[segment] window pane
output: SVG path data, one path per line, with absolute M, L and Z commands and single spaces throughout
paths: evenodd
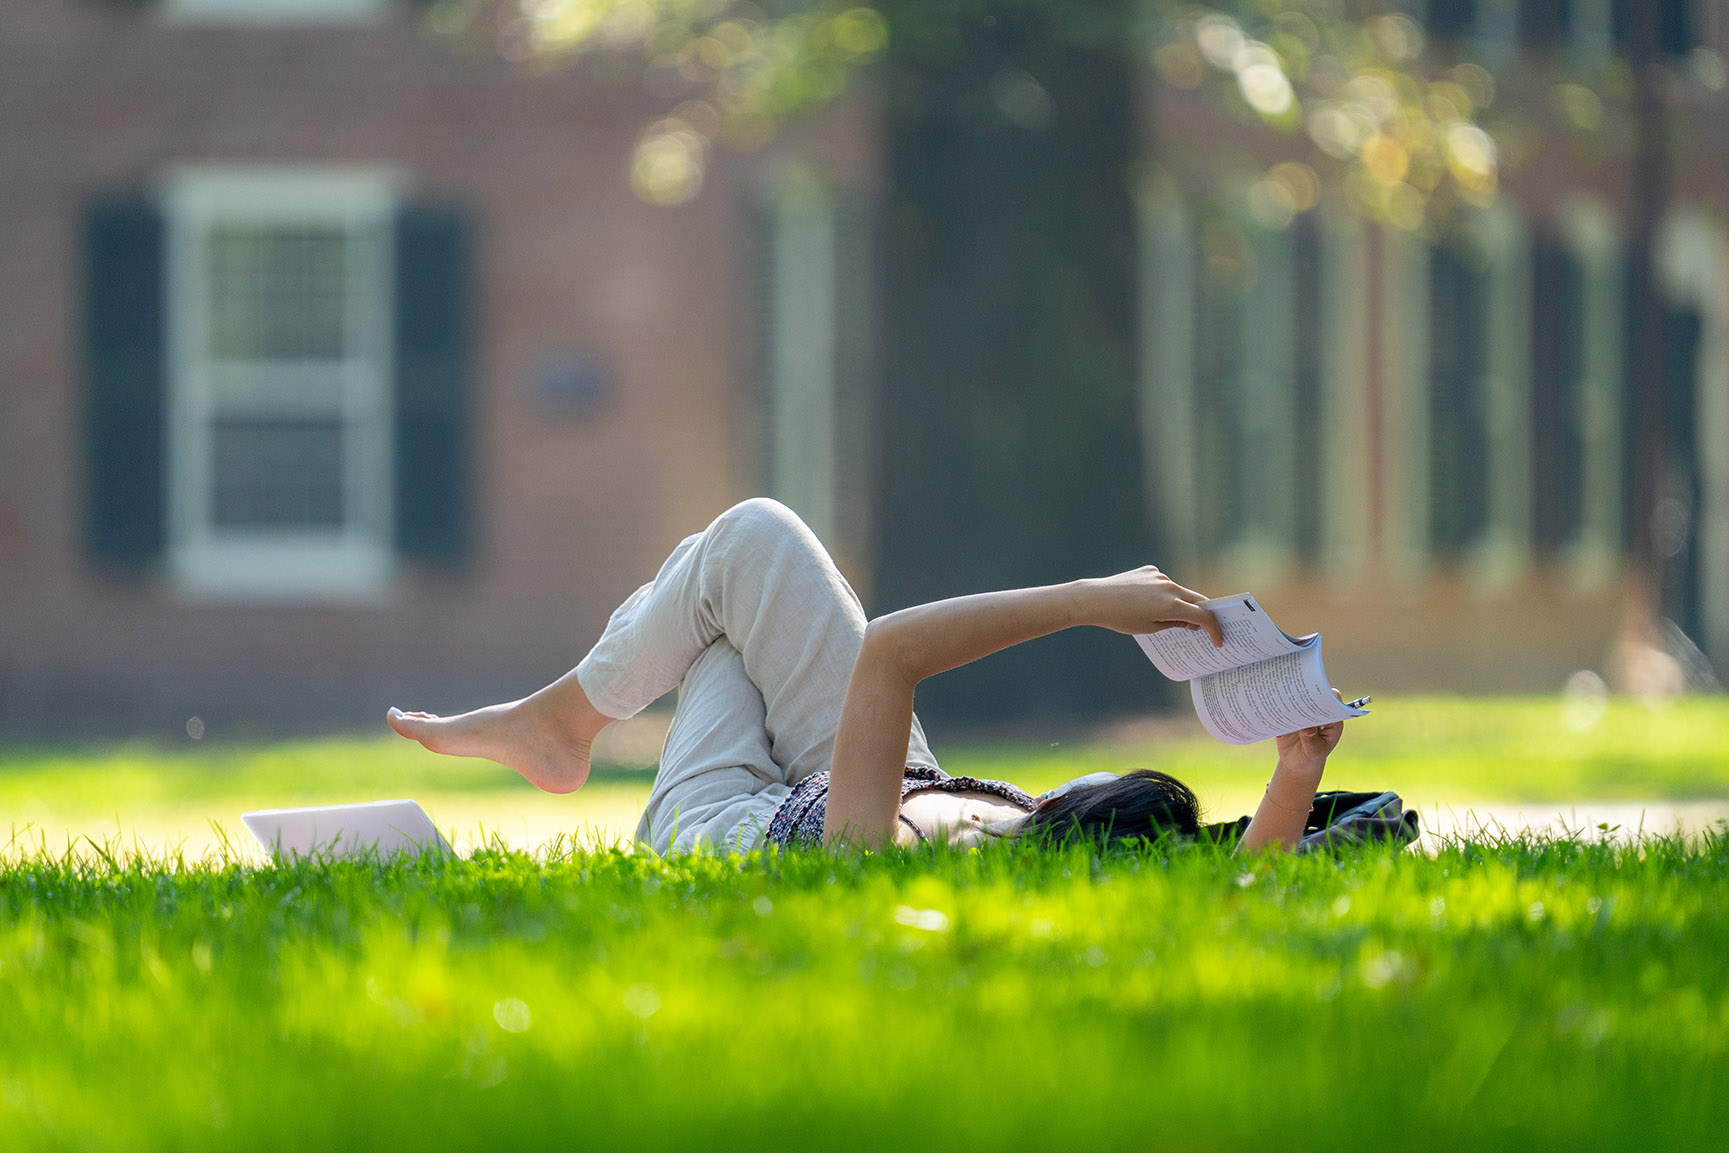
M 342 449 L 343 430 L 340 419 L 223 418 L 213 424 L 213 524 L 221 528 L 340 528 L 343 522 Z
M 337 359 L 345 353 L 344 324 L 347 253 L 345 232 L 338 227 L 226 227 L 214 227 L 209 234 L 211 334 L 211 354 L 218 359 Z

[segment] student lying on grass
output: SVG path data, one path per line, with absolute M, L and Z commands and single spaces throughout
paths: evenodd
M 1204 631 L 1219 645 L 1222 635 L 1203 595 L 1179 585 L 1151 566 L 1109 577 L 961 597 L 908 608 L 867 622 L 859 600 L 813 533 L 785 505 L 755 498 L 735 507 L 677 546 L 657 574 L 616 609 L 598 642 L 571 672 L 522 700 L 448 717 L 390 709 L 391 727 L 435 752 L 493 759 L 548 792 L 571 792 L 586 782 L 593 738 L 612 720 L 630 717 L 676 686 L 679 701 L 637 837 L 662 853 L 708 847 L 749 851 L 766 843 L 879 845 L 933 841 L 966 846 L 994 836 L 1129 838 L 1200 832 L 1198 803 L 1187 786 L 1163 773 L 1092 774 L 1037 798 L 1006 782 L 947 776 L 938 768 L 913 709 L 915 687 L 924 679 L 1024 641 L 1083 624 L 1130 634 L 1175 628 Z M 1279 736 L 1277 764 L 1258 810 L 1241 835 L 1240 849 L 1294 848 L 1302 837 L 1328 757 L 1342 736 L 1341 722 Z

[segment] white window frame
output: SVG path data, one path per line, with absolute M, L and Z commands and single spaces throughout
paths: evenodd
M 1509 589 L 1529 570 L 1533 538 L 1531 288 L 1530 234 L 1519 211 L 1502 198 L 1474 221 L 1491 256 L 1487 288 L 1487 356 L 1485 390 L 1489 406 L 1488 485 L 1489 490 L 1488 527 L 1477 560 L 1476 576 L 1489 589 Z
M 167 228 L 168 376 L 168 565 L 177 588 L 189 597 L 262 601 L 378 600 L 387 592 L 393 572 L 392 413 L 392 232 L 397 182 L 387 169 L 183 167 L 170 173 L 162 186 Z M 281 365 L 218 366 L 210 356 L 207 236 L 213 225 L 230 224 L 338 225 L 370 241 L 351 250 L 362 258 L 348 261 L 345 328 L 357 339 L 340 363 L 335 412 L 343 419 L 343 524 L 337 530 L 221 528 L 212 522 L 212 423 L 218 411 L 217 374 L 230 381 L 285 370 Z M 244 400 L 245 386 L 230 384 L 225 410 L 257 402 L 260 412 L 291 412 L 295 401 L 260 389 L 253 401 Z
M 1194 346 L 1196 321 L 1193 285 L 1196 254 L 1192 234 L 1193 222 L 1172 179 L 1160 172 L 1142 183 L 1137 196 L 1139 302 L 1138 317 L 1139 432 L 1144 446 L 1142 484 L 1147 509 L 1161 528 L 1170 559 L 1161 563 L 1184 569 L 1194 566 L 1200 553 L 1196 507 L 1196 480 Z
M 1472 229 L 1488 255 L 1485 312 L 1487 345 L 1482 386 L 1488 402 L 1487 521 L 1483 535 L 1465 548 L 1462 563 L 1478 592 L 1497 594 L 1512 590 L 1530 567 L 1532 541 L 1530 275 L 1529 238 L 1522 216 L 1503 200 L 1470 216 L 1464 226 Z M 1392 496 L 1385 510 L 1384 530 L 1395 570 L 1408 579 L 1430 570 L 1434 560 L 1430 543 L 1429 358 L 1429 246 L 1416 236 L 1388 231 L 1384 255 L 1386 278 L 1395 300 L 1392 329 L 1385 350 L 1389 387 L 1387 427 L 1400 430 L 1389 465 Z
M 391 7 L 392 0 L 163 0 L 162 9 L 163 17 L 171 22 L 200 23 L 279 24 L 366 23 L 381 20 Z
M 1363 373 L 1350 371 L 1350 356 L 1338 356 L 1337 338 L 1353 339 L 1361 332 L 1360 318 L 1339 292 L 1342 262 L 1351 259 L 1353 236 L 1328 215 L 1318 221 L 1323 299 L 1321 321 L 1332 338 L 1323 344 L 1321 461 L 1299 461 L 1291 431 L 1296 421 L 1295 294 L 1294 240 L 1290 230 L 1244 224 L 1245 240 L 1253 250 L 1257 272 L 1246 299 L 1237 337 L 1243 348 L 1234 413 L 1243 443 L 1241 459 L 1231 462 L 1254 497 L 1224 545 L 1205 557 L 1197 511 L 1201 473 L 1196 434 L 1200 398 L 1196 370 L 1197 313 L 1195 220 L 1171 177 L 1158 172 L 1141 185 L 1137 197 L 1139 302 L 1138 427 L 1144 445 L 1142 483 L 1149 513 L 1156 511 L 1172 564 L 1212 563 L 1242 581 L 1267 583 L 1288 577 L 1297 564 L 1297 498 L 1301 473 L 1313 471 L 1321 488 L 1322 564 L 1343 570 L 1361 562 L 1345 516 L 1336 511 L 1361 495 L 1362 483 L 1342 463 L 1363 433 L 1360 397 Z

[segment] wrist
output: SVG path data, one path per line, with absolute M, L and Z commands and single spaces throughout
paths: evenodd
M 1097 624 L 1097 614 L 1094 610 L 1094 600 L 1097 590 L 1097 582 L 1091 578 L 1080 578 L 1054 587 L 1058 592 L 1063 608 L 1065 621 L 1068 627 Z
M 1318 757 L 1298 755 L 1280 755 L 1277 761 L 1274 772 L 1275 777 L 1283 776 L 1301 780 L 1319 782 L 1324 773 L 1327 758 L 1324 754 Z

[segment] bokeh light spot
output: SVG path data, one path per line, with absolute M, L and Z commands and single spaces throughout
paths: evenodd
M 1268 173 L 1268 178 L 1283 187 L 1289 195 L 1295 211 L 1299 213 L 1308 211 L 1318 204 L 1321 191 L 1321 183 L 1318 174 L 1306 164 L 1295 162 L 1283 162 L 1272 167 Z
M 493 1014 L 496 1023 L 507 1032 L 520 1033 L 527 1031 L 532 1025 L 532 1014 L 528 1005 L 522 1000 L 515 998 L 505 998 L 494 1003 Z
M 1174 41 L 1160 46 L 1153 54 L 1154 67 L 1165 82 L 1177 88 L 1190 89 L 1198 87 L 1204 79 L 1204 62 L 1195 48 L 1188 41 Z
M 682 121 L 670 118 L 655 125 L 638 144 L 632 161 L 631 184 L 637 196 L 648 203 L 671 206 L 687 202 L 699 192 L 703 184 L 705 143 L 699 135 Z
M 856 56 L 870 55 L 882 49 L 887 43 L 888 29 L 883 17 L 874 10 L 862 7 L 848 10 L 835 18 L 832 25 L 832 35 L 836 46 L 843 52 Z
M 1265 117 L 1281 117 L 1294 107 L 1295 97 L 1291 84 L 1277 63 L 1252 63 L 1238 72 L 1238 83 L 1243 96 L 1252 108 Z
M 1604 109 L 1600 97 L 1588 87 L 1573 82 L 1554 85 L 1550 92 L 1552 104 L 1573 127 L 1586 131 L 1595 131 L 1601 127 Z
M 1208 63 L 1221 70 L 1232 70 L 1238 52 L 1245 46 L 1246 39 L 1240 27 L 1235 20 L 1221 14 L 1209 14 L 1196 22 L 1195 37 L 1197 46 Z
M 1396 185 L 1402 182 L 1409 168 L 1410 156 L 1403 144 L 1385 133 L 1376 133 L 1363 143 L 1362 158 L 1365 169 L 1374 180 L 1386 185 Z
M 1458 124 L 1448 130 L 1445 139 L 1449 170 L 1463 189 L 1480 193 L 1493 190 L 1496 180 L 1496 150 L 1493 142 L 1486 132 L 1474 125 Z

